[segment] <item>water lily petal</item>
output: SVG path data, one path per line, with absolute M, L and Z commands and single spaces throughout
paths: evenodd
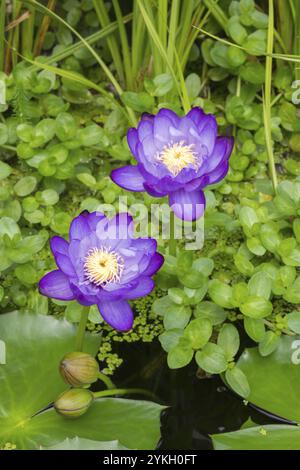
M 133 317 L 133 312 L 128 302 L 123 300 L 118 301 L 103 301 L 98 304 L 98 307 L 102 317 L 110 326 L 119 331 L 128 331 L 132 328 L 134 316 Z
M 154 289 L 155 285 L 154 281 L 149 277 L 141 277 L 139 280 L 138 284 L 134 289 L 130 289 L 127 294 L 126 297 L 128 299 L 134 299 L 148 295 Z
M 74 218 L 71 224 L 69 233 L 71 241 L 72 240 L 80 240 L 89 235 L 90 231 L 91 231 L 89 226 L 85 212 L 81 213 L 78 217 Z
M 183 189 L 181 189 L 175 192 L 174 192 L 169 195 L 169 201 L 171 208 L 174 212 L 176 216 L 183 220 L 190 221 L 196 220 L 202 216 L 204 212 L 205 208 L 205 198 L 204 193 L 200 190 L 198 190 L 187 192 Z
M 60 300 L 73 300 L 75 297 L 73 292 L 71 289 L 69 280 L 67 276 L 63 272 L 59 270 L 55 270 L 48 273 L 40 280 L 39 285 L 39 290 L 42 295 Z
M 136 147 L 139 141 L 138 134 L 137 130 L 134 128 L 130 128 L 127 133 L 127 139 L 128 145 L 133 155 L 136 155 Z
M 159 253 L 155 253 L 151 258 L 151 259 L 148 266 L 144 272 L 143 271 L 143 275 L 150 276 L 154 275 L 161 267 L 163 265 L 164 261 L 164 257 Z
M 64 274 L 71 277 L 76 276 L 76 272 L 72 263 L 69 257 L 62 254 L 57 253 L 55 256 L 55 260 L 58 267 Z
M 130 165 L 116 169 L 111 172 L 111 179 L 119 186 L 125 189 L 136 192 L 144 191 L 144 187 L 143 184 L 145 180 L 141 174 L 138 167 Z
M 209 175 L 209 181 L 208 183 L 209 185 L 218 183 L 220 181 L 225 177 L 228 172 L 229 168 L 229 164 L 228 160 L 226 161 L 222 161 L 216 169 L 212 171 Z
M 65 255 L 69 254 L 68 253 L 69 245 L 67 241 L 61 237 L 57 236 L 55 236 L 50 239 L 50 247 L 52 252 L 54 256 L 58 253 Z

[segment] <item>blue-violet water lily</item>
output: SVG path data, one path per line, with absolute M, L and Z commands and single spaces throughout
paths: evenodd
M 50 272 L 41 279 L 39 285 L 40 294 L 60 300 L 76 300 L 84 306 L 98 305 L 99 310 L 104 320 L 114 328 L 120 331 L 129 331 L 133 324 L 133 313 L 128 300 L 134 299 L 145 296 L 153 290 L 154 282 L 151 277 L 159 270 L 164 260 L 163 256 L 157 252 L 157 241 L 150 238 L 133 238 L 133 218 L 126 213 L 118 214 L 110 220 L 101 213 L 84 211 L 72 221 L 69 234 L 69 242 L 59 236 L 55 236 L 49 241 L 58 269 Z
M 171 208 L 179 218 L 190 221 L 195 220 L 202 216 L 205 208 L 205 198 L 203 190 L 206 186 L 219 182 L 226 176 L 229 166 L 229 160 L 233 147 L 233 137 L 218 137 L 218 130 L 215 117 L 210 114 L 205 114 L 201 108 L 193 108 L 186 116 L 180 117 L 170 109 L 162 109 L 155 115 L 143 114 L 138 127 L 129 129 L 127 136 L 129 148 L 139 164 L 122 167 L 112 171 L 111 177 L 114 182 L 121 187 L 131 191 L 145 191 L 155 197 L 161 197 L 168 196 Z

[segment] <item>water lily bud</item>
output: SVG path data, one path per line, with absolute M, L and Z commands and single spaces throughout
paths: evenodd
M 90 355 L 86 353 L 80 352 L 73 352 L 66 354 L 60 363 L 59 369 L 62 376 L 65 382 L 73 387 L 81 387 L 92 383 L 97 381 L 98 376 L 99 372 L 99 367 L 97 362 L 95 358 Z
M 93 400 L 93 395 L 91 391 L 86 389 L 71 389 L 62 393 L 57 399 L 54 403 L 54 407 L 57 412 L 58 413 L 68 418 L 76 418 L 81 416 L 87 411 L 91 404 Z

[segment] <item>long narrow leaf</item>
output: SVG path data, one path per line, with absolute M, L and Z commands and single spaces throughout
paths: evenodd
M 55 53 L 47 57 L 43 57 L 43 63 L 52 64 L 63 60 L 72 55 L 86 45 L 79 40 L 75 43 L 68 46 L 61 51 Z M 89 36 L 84 38 L 86 42 L 91 45 L 97 43 L 101 39 L 105 38 L 111 34 L 116 30 L 118 26 L 118 22 L 114 22 L 109 25 L 105 27 L 101 30 L 96 32 Z M 123 17 L 123 22 L 125 23 L 129 22 L 132 18 L 132 14 Z
M 122 18 L 122 14 L 118 0 L 112 0 L 113 5 L 115 12 L 116 17 L 118 24 L 118 29 L 120 37 L 124 64 L 125 74 L 126 78 L 127 86 L 131 89 L 133 85 L 132 68 L 130 53 L 127 35 L 125 27 Z
M 59 21 L 66 27 L 75 35 L 80 39 L 85 46 L 90 52 L 96 60 L 120 96 L 123 92 L 123 90 L 118 82 L 110 70 L 105 63 L 101 58 L 85 39 L 72 27 L 64 20 L 58 15 L 53 12 L 46 7 L 35 0 L 23 0 L 23 2 L 32 5 L 36 6 L 36 8 L 46 13 L 55 19 Z M 136 123 L 136 118 L 134 112 L 130 108 L 126 107 L 127 112 L 133 125 L 137 124 Z
M 115 67 L 120 79 L 124 81 L 124 73 L 123 66 L 119 49 L 117 41 L 114 36 L 107 36 L 107 44 L 111 54 Z M 99 21 L 100 25 L 103 29 L 109 25 L 110 21 L 108 13 L 105 5 L 104 0 L 93 0 L 93 5 Z
M 5 39 L 4 41 L 5 35 L 5 22 L 6 4 L 6 0 L 0 0 L 0 71 L 4 71 L 4 67 L 5 49 Z
M 172 65 L 169 60 L 168 56 L 164 48 L 161 43 L 160 39 L 155 29 L 153 24 L 148 15 L 141 1 L 142 0 L 137 0 L 139 5 L 140 10 L 145 22 L 147 28 L 156 46 L 162 57 L 165 61 L 174 80 L 179 94 L 182 100 L 181 94 L 181 90 L 178 82 L 177 77 Z
M 269 19 L 268 28 L 267 51 L 268 56 L 266 57 L 265 76 L 265 88 L 263 104 L 264 114 L 264 124 L 266 144 L 269 162 L 269 166 L 273 187 L 275 191 L 277 187 L 277 177 L 275 163 L 274 159 L 272 138 L 271 129 L 271 103 L 272 81 L 272 69 L 273 61 L 272 56 L 274 40 L 274 7 L 273 0 L 269 0 Z
M 235 47 L 244 51 L 247 52 L 247 50 L 243 47 L 227 40 L 223 38 L 221 38 L 207 31 L 200 27 L 197 27 L 193 25 L 193 27 L 201 32 L 206 35 L 217 41 L 227 45 Z M 270 54 L 268 52 L 264 53 L 261 53 L 262 56 L 269 56 L 274 58 L 292 62 L 296 62 L 299 63 L 300 61 L 300 55 L 286 54 L 280 54 L 276 53 Z

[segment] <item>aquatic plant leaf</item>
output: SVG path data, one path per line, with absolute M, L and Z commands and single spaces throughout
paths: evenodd
M 300 336 L 289 337 L 284 336 L 280 338 L 276 351 L 266 357 L 262 357 L 257 348 L 246 349 L 238 361 L 238 367 L 243 371 L 247 378 L 250 386 L 251 392 L 248 398 L 249 401 L 259 407 L 283 418 L 291 420 L 300 423 L 300 417 L 299 401 L 300 391 Z
M 151 402 L 109 398 L 97 399 L 85 415 L 75 420 L 69 420 L 57 414 L 52 407 L 48 408 L 62 391 L 67 388 L 58 371 L 58 363 L 65 354 L 74 349 L 76 328 L 65 320 L 58 320 L 51 316 L 13 312 L 0 316 L 0 325 L 1 339 L 6 345 L 6 364 L 0 366 L 0 447 L 7 442 L 15 444 L 18 449 L 38 449 L 42 447 L 50 447 L 69 438 L 77 437 L 97 441 L 118 441 L 126 447 L 142 449 L 154 449 L 159 437 L 159 418 L 162 407 Z M 85 351 L 95 355 L 99 346 L 99 337 L 86 333 Z
M 253 427 L 234 432 L 227 433 L 216 435 L 212 435 L 214 450 L 300 450 L 300 430 L 297 426 L 281 425 L 268 425 L 261 427 Z

